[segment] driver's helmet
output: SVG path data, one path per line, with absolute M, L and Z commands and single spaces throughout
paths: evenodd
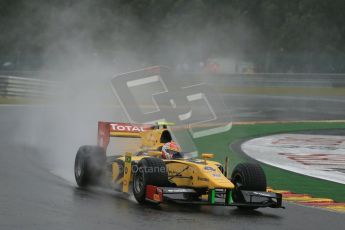
M 180 155 L 181 149 L 179 145 L 176 142 L 172 141 L 164 144 L 162 148 L 162 158 L 165 159 L 171 159 L 175 158 Z

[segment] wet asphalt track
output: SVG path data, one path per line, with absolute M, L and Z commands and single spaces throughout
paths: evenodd
M 0 113 L 0 226 L 0 230 L 15 229 L 111 229 L 180 229 L 184 228 L 197 229 L 335 229 L 342 229 L 344 223 L 344 214 L 332 212 L 285 203 L 286 209 L 262 209 L 250 212 L 241 212 L 235 208 L 211 207 L 194 207 L 174 205 L 163 205 L 157 208 L 139 206 L 133 199 L 111 191 L 96 189 L 85 191 L 77 188 L 73 180 L 72 170 L 74 154 L 79 145 L 95 139 L 96 132 L 93 123 L 97 118 L 106 120 L 115 117 L 119 119 L 124 115 L 113 112 L 106 115 L 99 112 L 84 111 L 80 114 L 72 115 L 66 111 L 60 114 L 53 108 L 29 107 L 14 106 L 14 107 L 0 106 Z M 343 98 L 326 98 L 322 99 L 308 98 L 255 97 L 247 96 L 231 95 L 224 98 L 227 104 L 232 104 L 233 120 L 274 119 L 344 119 L 345 107 Z M 65 116 L 70 120 L 64 124 L 55 123 L 49 128 L 50 122 L 56 122 L 56 117 Z M 80 133 L 91 133 L 95 135 L 81 137 Z M 70 132 L 76 129 L 78 136 Z M 240 98 L 242 103 L 235 104 Z M 77 120 L 82 113 L 83 119 Z M 323 106 L 328 109 L 319 110 Z M 57 157 L 56 152 L 62 155 Z M 65 131 L 66 135 L 60 135 Z M 62 126 L 67 126 L 66 130 Z
M 91 191 L 80 190 L 72 183 L 49 173 L 49 169 L 45 168 L 39 160 L 35 159 L 38 154 L 35 149 L 22 146 L 12 146 L 7 143 L 1 143 L 2 149 L 0 157 L 0 179 L 1 183 L 0 198 L 0 229 L 52 229 L 80 229 L 85 230 L 90 229 L 179 229 L 183 228 L 198 229 L 290 229 L 342 229 L 344 215 L 295 205 L 285 204 L 288 209 L 262 209 L 258 211 L 242 212 L 234 208 L 208 207 L 193 207 L 174 205 L 164 205 L 159 208 L 155 208 L 139 206 L 133 199 L 110 191 L 100 191 L 96 189 Z

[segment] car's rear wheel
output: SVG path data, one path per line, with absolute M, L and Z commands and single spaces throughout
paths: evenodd
M 234 169 L 232 173 L 231 180 L 234 184 L 235 188 L 232 194 L 233 201 L 237 203 L 245 203 L 245 200 L 240 190 L 255 191 L 266 191 L 267 183 L 265 174 L 263 170 L 260 165 L 252 163 L 239 163 Z M 238 208 L 249 209 L 255 209 L 258 207 L 248 206 L 238 206 Z
M 90 185 L 94 185 L 99 184 L 103 175 L 104 175 L 106 163 L 106 156 L 105 152 L 102 147 L 96 146 L 81 146 L 78 151 L 75 159 L 74 172 L 76 181 L 79 187 L 86 187 Z
M 146 193 L 146 185 L 162 186 L 166 186 L 169 184 L 168 177 L 168 173 L 165 164 L 161 159 L 152 157 L 148 157 L 140 160 L 136 168 L 135 172 L 133 172 L 133 193 L 136 200 L 140 203 L 145 203 Z

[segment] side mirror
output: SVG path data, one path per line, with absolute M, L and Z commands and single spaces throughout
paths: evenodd
M 202 158 L 206 160 L 207 159 L 209 159 L 214 158 L 214 154 L 208 153 L 203 153 L 202 156 Z

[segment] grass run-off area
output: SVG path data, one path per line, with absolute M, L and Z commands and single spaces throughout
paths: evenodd
M 228 156 L 230 160 L 230 168 L 231 170 L 237 163 L 251 160 L 246 156 L 231 149 L 231 144 L 238 141 L 271 134 L 301 131 L 311 130 L 334 129 L 345 129 L 345 122 L 296 122 L 294 123 L 279 123 L 257 124 L 248 124 L 234 125 L 230 131 L 196 139 L 195 143 L 200 153 L 201 152 L 214 153 L 216 161 L 224 162 L 225 157 Z M 284 170 L 271 166 L 262 164 L 262 165 L 267 176 L 268 186 L 281 190 L 289 190 L 296 193 L 305 194 L 303 193 L 309 194 L 315 197 L 326 198 L 330 198 L 339 201 L 345 202 L 345 185 L 315 178 L 310 177 Z

